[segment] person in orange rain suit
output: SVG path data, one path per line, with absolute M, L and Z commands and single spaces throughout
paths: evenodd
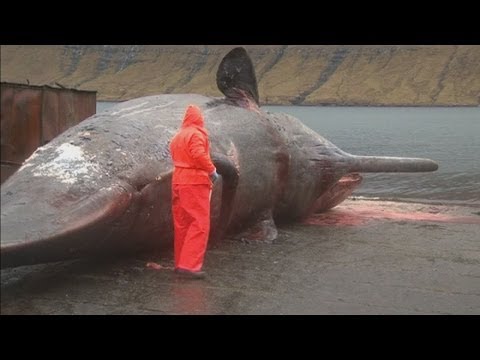
M 170 150 L 174 166 L 172 182 L 172 209 L 174 228 L 174 251 L 175 273 L 196 278 L 205 277 L 202 270 L 210 229 L 210 203 L 212 186 L 218 177 L 215 167 L 211 159 L 209 149 L 209 137 L 204 125 L 204 119 L 200 108 L 195 105 L 189 105 L 186 110 L 181 128 L 172 139 L 170 143 Z

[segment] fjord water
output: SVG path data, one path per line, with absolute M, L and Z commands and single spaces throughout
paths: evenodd
M 430 158 L 439 164 L 439 168 L 436 172 L 426 173 L 397 173 L 363 174 L 364 180 L 361 186 L 354 192 L 353 196 L 393 200 L 480 206 L 480 107 L 328 107 L 313 106 L 263 106 L 262 109 L 272 112 L 284 112 L 292 115 L 343 150 L 356 155 L 374 155 Z M 97 113 L 115 104 L 113 103 L 98 102 Z

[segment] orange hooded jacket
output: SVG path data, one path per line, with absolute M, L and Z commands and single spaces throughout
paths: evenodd
M 170 146 L 171 154 L 175 168 L 172 180 L 172 184 L 212 184 L 209 175 L 216 169 L 210 158 L 208 133 L 204 127 L 204 119 L 199 107 L 194 105 L 189 105 L 186 110 L 181 129 L 177 133 L 171 141 Z

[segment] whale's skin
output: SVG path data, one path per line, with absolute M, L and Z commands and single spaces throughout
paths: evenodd
M 361 183 L 361 171 L 433 171 L 439 166 L 427 159 L 359 157 L 346 153 L 290 115 L 263 111 L 252 99 L 212 98 L 197 94 L 166 94 L 138 98 L 118 104 L 81 122 L 38 149 L 24 163 L 1 187 L 1 268 L 56 261 L 96 254 L 108 254 L 120 251 L 133 251 L 171 245 L 174 241 L 171 211 L 171 178 L 173 167 L 169 150 L 169 142 L 180 126 L 186 106 L 196 104 L 202 109 L 211 144 L 211 156 L 222 178 L 214 184 L 211 203 L 212 211 L 211 239 L 221 239 L 228 235 L 238 235 L 272 242 L 277 236 L 276 225 L 303 220 L 313 212 L 325 211 L 339 204 Z

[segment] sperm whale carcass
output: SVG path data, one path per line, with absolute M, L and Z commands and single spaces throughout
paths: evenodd
M 211 155 L 221 179 L 215 183 L 211 204 L 212 208 L 211 238 L 223 239 L 228 234 L 272 242 L 277 236 L 276 224 L 301 221 L 313 212 L 325 211 L 341 203 L 361 182 L 361 172 L 423 172 L 437 170 L 437 163 L 428 159 L 369 156 L 356 156 L 343 151 L 290 115 L 266 112 L 260 108 L 256 79 L 252 62 L 244 48 L 235 48 L 222 59 L 217 72 L 217 86 L 226 97 L 212 98 L 196 94 L 171 94 L 143 97 L 121 103 L 89 118 L 64 132 L 49 143 L 37 149 L 1 187 L 1 268 L 56 261 L 96 254 L 142 249 L 171 244 L 173 237 L 171 210 L 171 177 L 173 169 L 168 143 L 179 127 L 187 104 L 196 104 L 202 108 L 211 141 Z

